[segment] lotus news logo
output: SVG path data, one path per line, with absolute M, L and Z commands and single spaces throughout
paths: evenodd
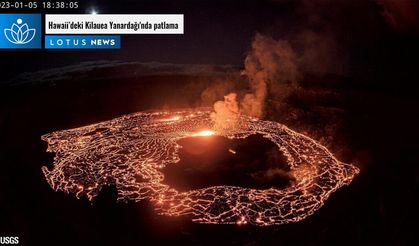
M 21 20 L 20 18 L 16 20 L 17 24 L 13 24 L 11 28 L 9 29 L 4 29 L 4 33 L 6 37 L 11 43 L 16 44 L 26 44 L 32 41 L 35 36 L 36 32 L 36 29 L 30 29 L 26 23 L 22 24 L 22 18 Z
M 41 48 L 41 14 L 0 14 L 0 31 L 4 32 L 0 36 L 0 48 L 12 49 L 27 48 Z

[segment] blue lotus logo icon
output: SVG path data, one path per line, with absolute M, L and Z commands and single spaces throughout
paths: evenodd
M 14 22 L 11 28 L 6 28 L 4 29 L 4 33 L 8 41 L 14 44 L 18 44 L 18 45 L 22 44 L 26 44 L 32 41 L 35 36 L 36 32 L 36 29 L 31 28 L 30 29 L 26 23 L 22 24 L 23 23 L 22 19 L 17 19 L 16 24 Z

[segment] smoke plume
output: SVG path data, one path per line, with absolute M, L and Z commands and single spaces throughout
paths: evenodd
M 239 113 L 239 107 L 237 101 L 237 94 L 235 93 L 229 93 L 228 95 L 224 96 L 224 101 L 217 101 L 214 105 L 214 111 L 216 111 L 212 113 L 210 117 L 214 123 L 214 128 L 219 129 L 227 129 L 235 126 L 236 125 Z
M 284 40 L 276 40 L 269 36 L 265 36 L 257 33 L 251 45 L 251 50 L 246 57 L 242 74 L 247 77 L 249 91 L 239 94 L 244 94 L 240 99 L 237 93 L 231 93 L 224 97 L 224 101 L 217 101 L 214 105 L 214 111 L 212 118 L 216 127 L 232 127 L 238 114 L 245 114 L 251 116 L 260 118 L 264 116 L 266 99 L 269 94 L 281 95 L 281 93 L 288 94 L 286 87 L 292 87 L 296 85 L 299 77 L 299 73 L 298 69 L 296 56 L 290 44 Z

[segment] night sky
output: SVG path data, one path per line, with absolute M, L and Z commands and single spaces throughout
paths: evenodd
M 94 9 L 101 13 L 181 13 L 185 15 L 185 35 L 126 35 L 122 37 L 122 48 L 118 50 L 94 50 L 74 51 L 32 50 L 22 51 L 4 50 L 0 51 L 2 57 L 1 62 L 3 80 L 16 76 L 21 72 L 33 71 L 77 63 L 81 61 L 104 60 L 114 60 L 148 62 L 154 61 L 171 63 L 202 64 L 230 64 L 241 66 L 250 46 L 251 40 L 257 32 L 290 42 L 298 53 L 308 42 L 317 53 L 310 63 L 317 67 L 314 72 L 343 74 L 387 87 L 400 87 L 409 86 L 407 82 L 399 81 L 416 76 L 415 67 L 411 62 L 419 53 L 417 45 L 419 31 L 417 16 L 418 4 L 414 1 L 289 1 L 285 0 L 269 1 L 124 1 L 83 1 L 76 13 L 85 13 Z M 317 39 L 307 41 L 307 33 L 313 33 Z M 382 82 L 384 77 L 387 81 L 390 75 L 395 81 L 390 83 Z M 322 63 L 326 60 L 329 63 L 319 68 L 315 63 Z

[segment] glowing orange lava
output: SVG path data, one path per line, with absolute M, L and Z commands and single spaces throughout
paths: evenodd
M 213 132 L 210 114 L 210 109 L 196 109 L 174 112 L 136 113 L 91 125 L 69 130 L 54 132 L 45 135 L 41 138 L 49 143 L 47 151 L 56 153 L 52 171 L 44 166 L 42 170 L 49 184 L 53 189 L 76 194 L 77 197 L 85 196 L 92 201 L 99 193 L 103 186 L 114 185 L 118 189 L 118 201 L 138 201 L 146 199 L 151 201 L 159 214 L 170 216 L 187 216 L 197 223 L 253 225 L 263 226 L 300 221 L 319 209 L 330 195 L 341 186 L 349 184 L 359 171 L 356 167 L 340 162 L 324 147 L 308 137 L 293 131 L 279 123 L 260 120 L 241 115 L 238 119 L 237 128 Z M 275 143 L 286 158 L 295 183 L 283 189 L 253 189 L 234 186 L 216 186 L 182 192 L 163 183 L 164 177 L 161 168 L 179 162 L 178 152 L 180 147 L 176 141 L 191 136 L 211 136 L 215 134 L 233 139 L 242 139 L 254 134 L 260 134 Z
M 166 122 L 174 121 L 177 121 L 181 119 L 181 117 L 179 116 L 173 116 L 169 118 L 165 118 L 159 120 L 161 121 Z
M 197 133 L 191 135 L 193 136 L 210 136 L 215 135 L 215 132 L 211 130 L 203 130 Z
M 236 154 L 236 151 L 231 149 L 228 149 L 229 152 L 233 154 Z

